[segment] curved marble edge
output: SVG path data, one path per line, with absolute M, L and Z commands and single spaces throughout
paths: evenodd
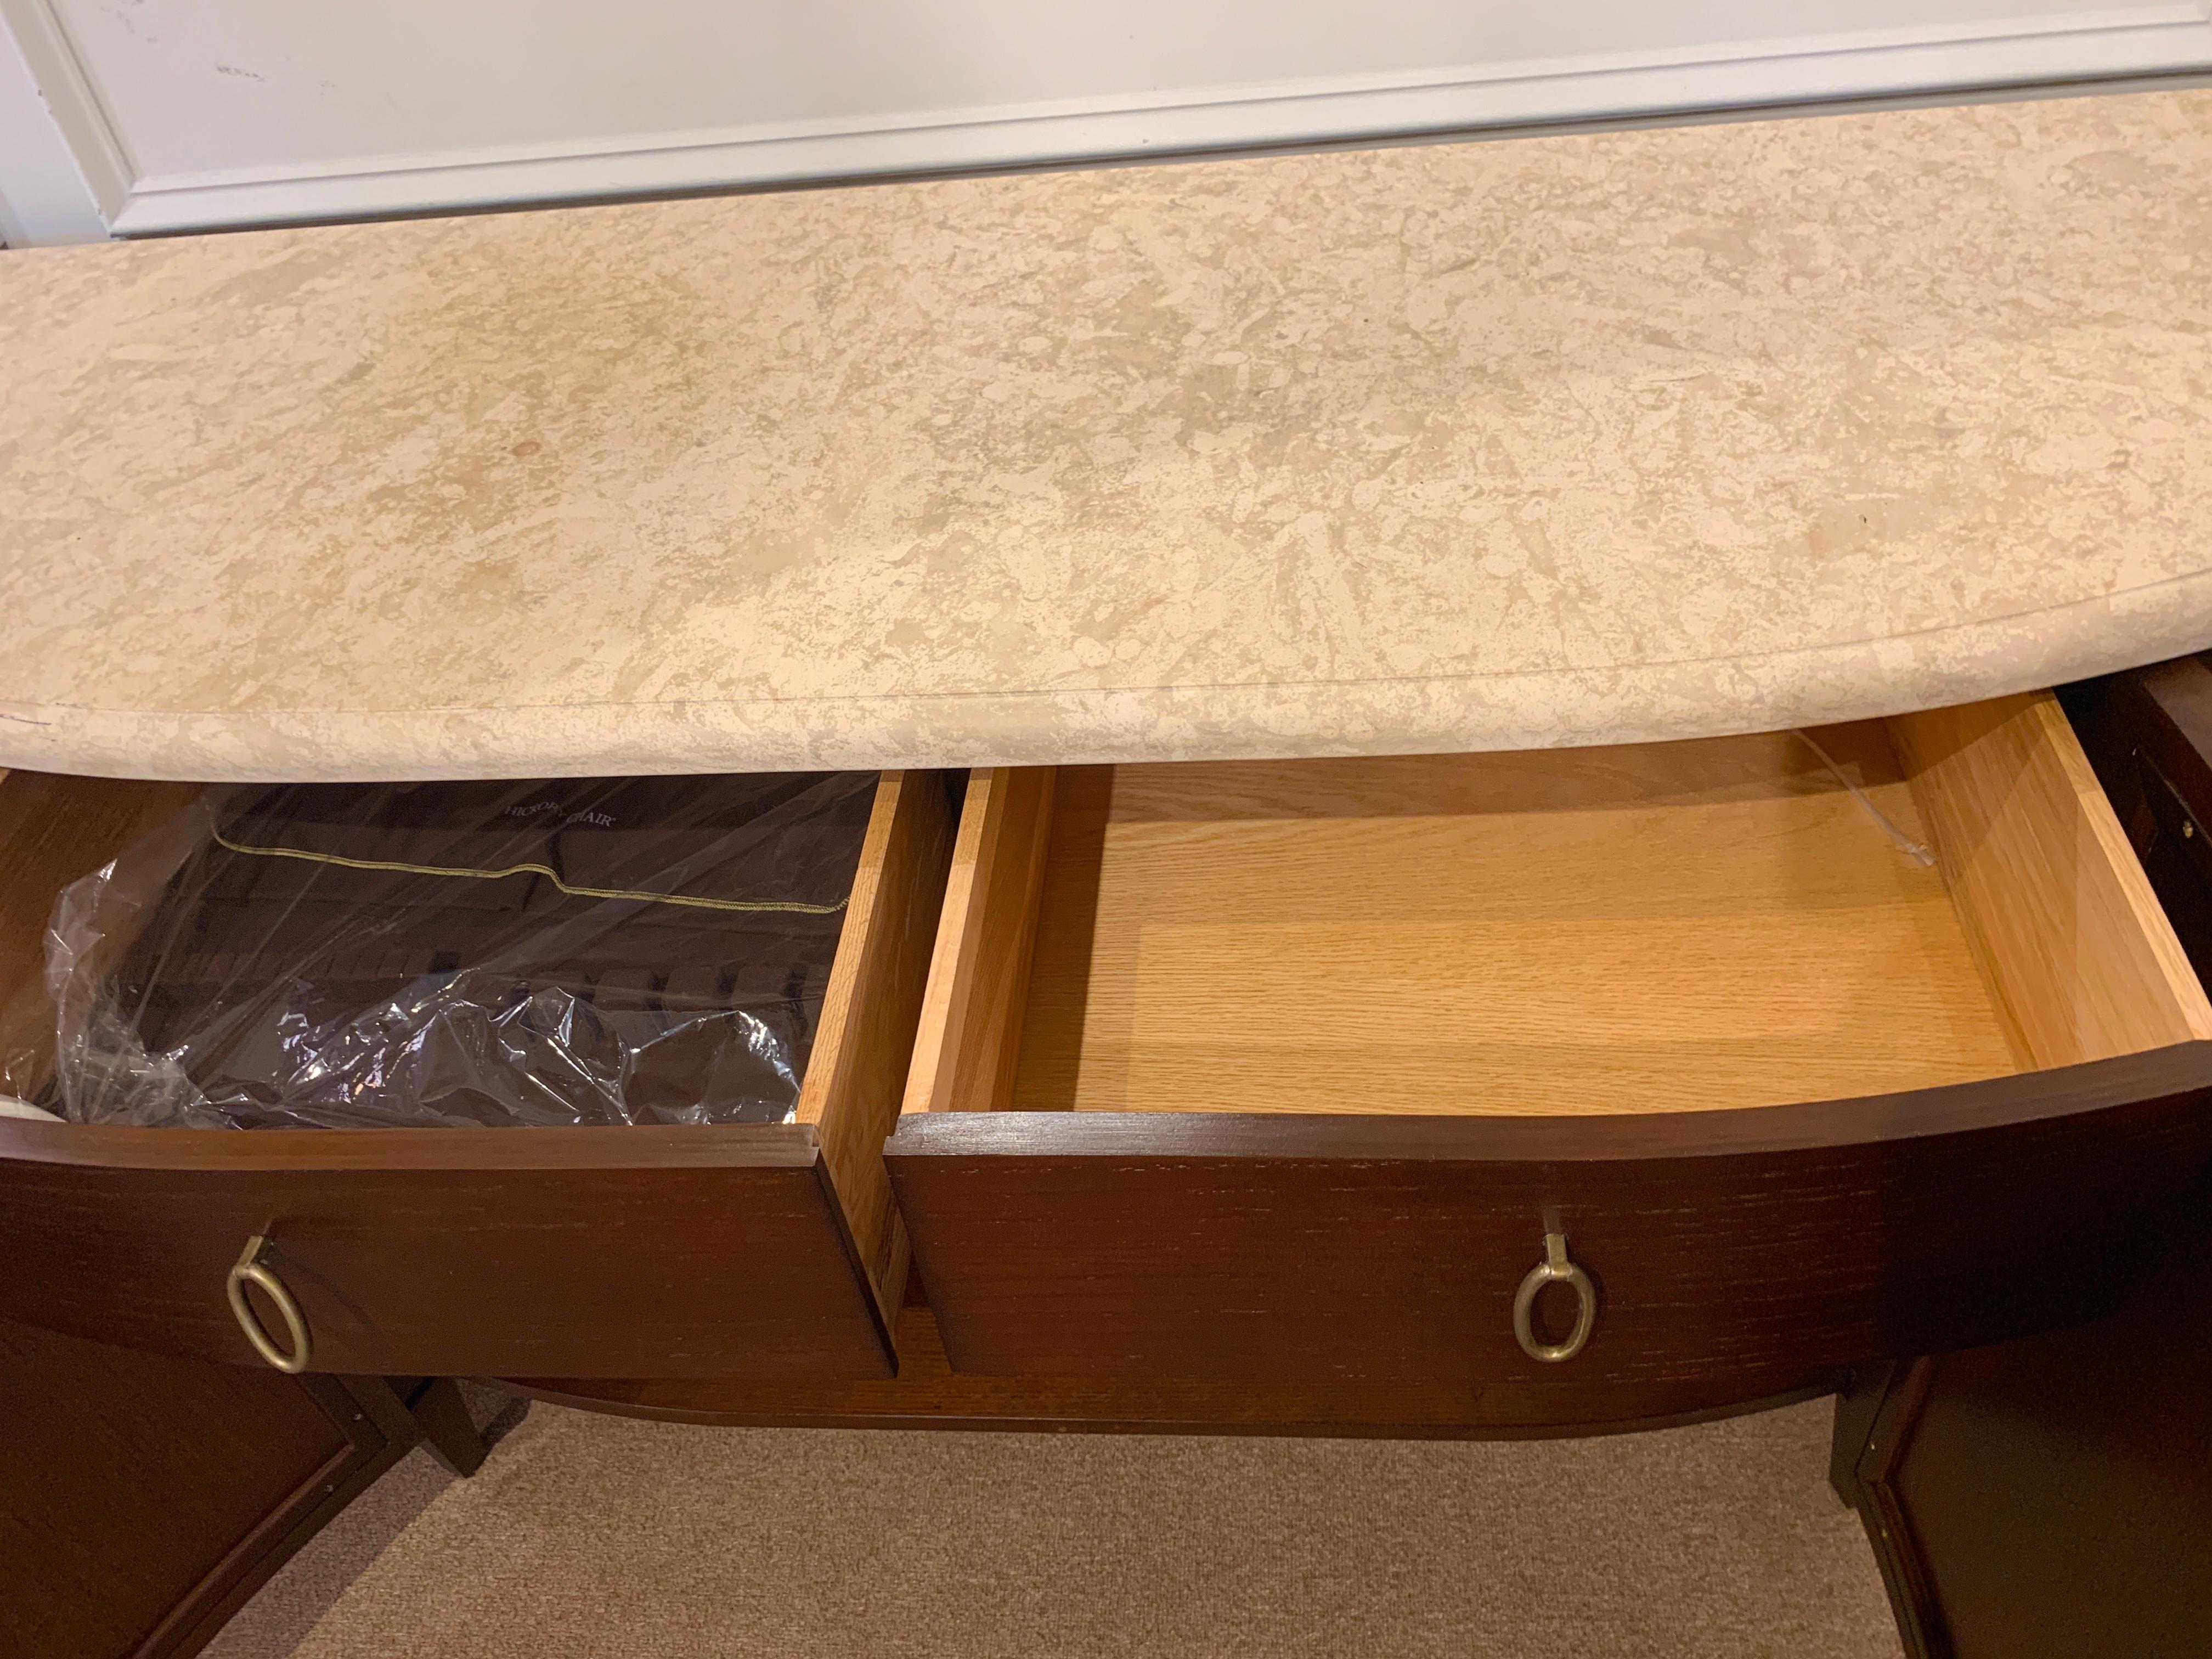
M 1496 675 L 1274 684 L 1175 685 L 1140 690 L 996 691 L 916 696 L 607 703 L 393 711 L 294 709 L 231 714 L 0 704 L 0 766 L 100 776 L 221 782 L 359 781 L 1258 759 L 1504 750 L 1690 739 L 1875 718 L 2036 690 L 2212 648 L 2212 569 L 2091 600 L 1910 635 L 1779 653 Z
M 0 263 L 0 760 L 82 772 L 253 781 L 1299 757 L 1594 744 L 1766 729 L 1968 701 L 2188 652 L 2212 643 L 2212 92 L 2195 90 L 645 204 L 36 251 Z

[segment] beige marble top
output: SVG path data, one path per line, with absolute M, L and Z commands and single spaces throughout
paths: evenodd
M 1767 729 L 1969 699 L 2212 646 L 2212 93 L 2197 91 L 694 200 L 0 254 L 0 762 L 52 769 L 208 778 L 354 778 L 1478 750 Z

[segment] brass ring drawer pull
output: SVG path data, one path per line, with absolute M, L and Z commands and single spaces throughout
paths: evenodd
M 251 1237 L 237 1262 L 229 1269 L 226 1285 L 228 1300 L 240 1328 L 255 1351 L 268 1364 L 283 1373 L 297 1374 L 306 1370 L 311 1360 L 311 1342 L 304 1318 L 295 1299 L 276 1273 L 258 1260 L 268 1242 L 264 1235 Z M 277 1309 L 287 1328 L 292 1343 L 289 1353 L 276 1346 L 247 1300 L 245 1287 L 249 1281 L 264 1292 Z
M 1569 1360 L 1583 1351 L 1595 1328 L 1598 1314 L 1596 1288 L 1588 1274 L 1568 1256 L 1565 1233 L 1552 1230 L 1544 1235 L 1546 1258 L 1525 1275 L 1516 1293 L 1513 1309 L 1513 1329 L 1522 1348 L 1533 1358 L 1547 1364 Z M 1540 1343 L 1535 1339 L 1531 1322 L 1534 1301 L 1545 1286 L 1558 1281 L 1571 1286 L 1577 1297 L 1577 1314 L 1573 1328 L 1565 1341 L 1555 1344 Z

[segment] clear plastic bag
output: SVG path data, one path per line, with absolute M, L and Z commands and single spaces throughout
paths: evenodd
M 46 987 L 55 1015 L 54 1070 L 38 1103 L 75 1121 L 210 1127 L 448 1126 L 787 1121 L 794 1109 L 874 793 L 871 774 L 210 789 L 179 817 L 59 896 L 47 934 Z

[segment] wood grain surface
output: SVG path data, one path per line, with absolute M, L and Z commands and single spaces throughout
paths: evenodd
M 51 1066 L 55 1031 L 54 1014 L 43 986 L 45 935 L 60 889 L 97 869 L 188 805 L 204 786 L 63 776 L 17 770 L 0 773 L 0 1092 L 27 1097 L 42 1084 Z
M 0 1419 L 7 1424 L 0 1463 L 0 1651 L 12 1659 L 166 1659 L 197 1652 L 231 1611 L 313 1532 L 415 1443 L 418 1431 L 380 1378 L 355 1385 L 127 1351 L 9 1322 L 0 1322 Z M 370 1411 L 379 1389 L 389 1410 Z
M 243 1131 L 128 1128 L 0 1121 L 0 1248 L 16 1268 L 0 1281 L 0 1313 L 52 1328 L 161 1352 L 258 1364 L 225 1302 L 225 1276 L 248 1237 L 271 1237 L 266 1261 L 304 1310 L 319 1370 L 461 1376 L 545 1369 L 588 1374 L 888 1375 L 891 1361 L 873 1297 L 856 1268 L 808 1126 L 683 1126 L 594 1128 Z
M 955 813 L 945 773 L 886 773 L 878 789 L 795 1116 L 817 1133 L 825 1180 L 837 1200 L 856 1262 L 878 1300 L 885 1331 L 904 1283 L 908 1256 L 904 1229 L 896 1215 L 879 1150 L 898 1115 L 935 939 L 954 834 Z
M 2212 1008 L 2065 716 L 2047 692 L 1902 716 L 1890 721 L 1952 892 L 2026 1066 L 2054 1066 L 2212 1036 Z
M 1837 1413 L 1834 1485 L 1862 1513 L 1913 1659 L 2070 1659 L 2083 1654 L 2167 1655 L 2212 1653 L 2212 1188 L 2184 1202 L 2173 1230 L 2130 1262 L 2128 1306 L 2106 1320 L 2007 1344 L 1929 1358 L 1857 1380 Z M 2200 973 L 2212 959 L 2205 828 L 2212 811 L 2212 669 L 2190 658 L 2068 690 L 2067 712 L 2162 906 Z
M 1863 1516 L 1911 1659 L 2075 1659 L 2081 1655 L 2181 1656 L 2212 1650 L 2212 1249 L 2205 1195 L 2172 1236 L 2141 1256 L 2130 1305 L 2112 1317 L 2075 1328 L 1902 1364 L 1855 1395 L 1838 1419 L 1836 1486 Z
M 987 1374 L 1361 1382 L 1545 1389 L 1717 1387 L 1747 1395 L 1811 1385 L 1841 1365 L 1991 1340 L 2084 1316 L 2111 1298 L 2128 1241 L 2206 1160 L 2212 1063 L 2202 994 L 2055 703 L 2037 696 L 1913 727 L 1903 762 L 1882 725 L 1631 748 L 1401 759 L 1069 769 L 1057 790 L 1012 1112 L 908 1115 L 886 1150 L 951 1363 Z M 1568 1364 L 1540 1364 L 1514 1338 L 1511 1300 L 1555 1226 L 1600 1288 L 1596 1335 Z M 2095 1063 L 2059 1066 L 2020 1033 L 2119 1000 L 2136 1011 L 2094 1028 Z M 1947 742 L 1954 719 L 1996 736 L 2000 750 Z
M 904 1274 L 904 1248 L 878 1150 L 896 1115 L 938 915 L 953 817 L 943 774 L 888 775 L 880 783 L 796 1124 L 275 1131 L 149 1129 L 0 1120 L 0 1248 L 20 1269 L 0 1281 L 0 1313 L 62 1331 L 175 1354 L 258 1364 L 226 1304 L 224 1278 L 248 1237 L 272 1239 L 267 1261 L 305 1310 L 317 1370 L 428 1375 L 553 1370 L 584 1375 L 884 1376 L 891 1371 L 889 1312 Z M 179 805 L 178 787 L 13 775 L 0 784 L 0 963 L 34 1003 L 38 939 L 58 884 L 93 866 Z
M 910 1297 L 897 1328 L 901 1366 L 896 1378 L 844 1382 L 776 1383 L 728 1379 L 508 1379 L 503 1385 L 560 1403 L 653 1419 L 730 1425 L 1109 1433 L 1307 1436 L 1413 1439 L 1520 1438 L 1650 1429 L 1761 1409 L 1830 1390 L 1836 1379 L 1771 1396 L 1746 1397 L 1741 1376 L 1659 1388 L 1601 1385 L 1529 1389 L 1511 1384 L 1472 1387 L 1353 1382 L 1058 1376 L 994 1376 L 953 1370 L 947 1358 L 936 1321 L 925 1302 Z
M 908 1117 L 886 1148 L 921 1273 L 955 1366 L 987 1373 L 1395 1382 L 1574 1391 L 1589 1384 L 1778 1391 L 1862 1360 L 1990 1341 L 2091 1315 L 2119 1293 L 2133 1242 L 2203 1169 L 2212 1146 L 2212 1043 L 2189 1043 L 2089 1065 L 1905 1094 L 1718 1112 L 1539 1117 L 1012 1113 Z M 1515 1341 L 1510 1305 L 1553 1218 L 1601 1290 L 1601 1317 L 1587 1350 L 1565 1365 L 1538 1364 Z
M 1057 769 L 992 769 L 974 773 L 963 807 L 903 1109 L 907 1112 L 1006 1109 L 1010 1104 L 1026 1002 Z
M 1925 1086 L 2011 1072 L 2012 1051 L 1939 872 L 1909 857 L 1801 739 L 1786 733 L 1679 744 L 1516 754 L 1083 769 L 1064 772 L 1055 809 L 1014 1103 L 1019 1109 L 1418 1113 L 1635 1112 L 1760 1104 Z M 1820 739 L 1887 815 L 1917 835 L 1917 809 L 1881 726 L 1828 729 Z

